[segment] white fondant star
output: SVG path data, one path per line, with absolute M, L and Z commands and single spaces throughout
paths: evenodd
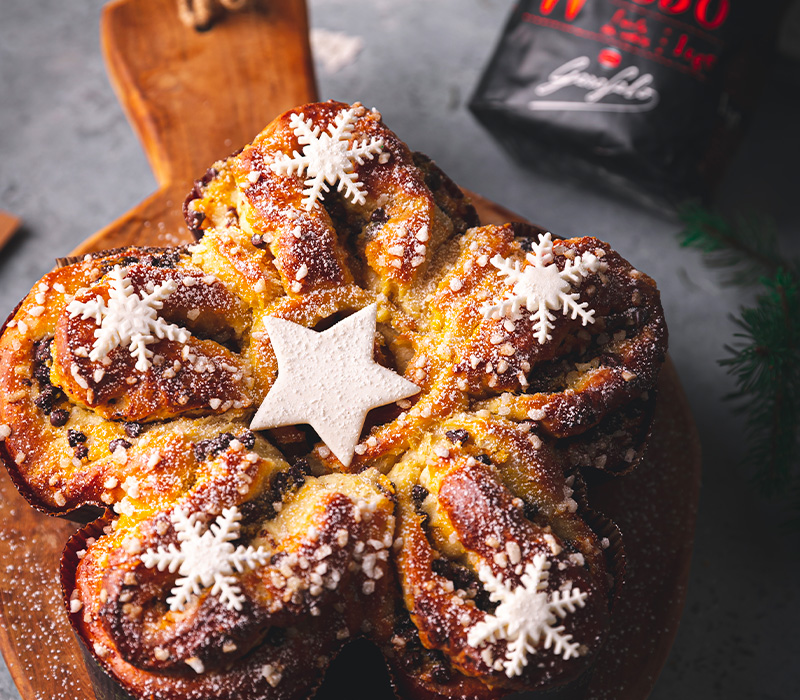
M 350 463 L 367 414 L 372 409 L 418 393 L 421 388 L 373 360 L 377 306 L 373 304 L 322 332 L 317 332 L 283 319 L 269 317 L 263 321 L 278 362 L 278 376 L 251 423 L 250 428 L 256 430 L 307 423 L 313 427 L 330 450 L 347 467 Z

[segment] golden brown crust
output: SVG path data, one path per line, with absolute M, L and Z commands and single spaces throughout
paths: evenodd
M 202 697 L 214 686 L 216 698 L 263 697 L 300 697 L 310 693 L 333 655 L 350 639 L 361 634 L 363 620 L 383 618 L 393 585 L 388 554 L 394 528 L 392 490 L 388 480 L 374 472 L 357 477 L 334 475 L 317 479 L 295 473 L 298 484 L 287 492 L 286 465 L 249 462 L 245 450 L 229 448 L 218 457 L 226 462 L 224 476 L 193 490 L 184 500 L 131 528 L 119 528 L 85 548 L 76 571 L 73 599 L 83 601 L 80 610 L 72 615 L 73 624 L 92 645 L 92 651 L 130 690 L 143 695 L 158 687 L 157 698 Z M 242 527 L 249 542 L 270 545 L 270 563 L 239 578 L 246 601 L 241 610 L 229 610 L 207 591 L 182 612 L 170 612 L 165 602 L 175 576 L 143 565 L 140 552 L 178 542 L 170 516 L 177 507 L 206 514 L 238 502 L 244 512 Z M 233 486 L 247 475 L 254 481 L 263 480 L 260 500 L 249 501 Z M 275 518 L 274 503 L 282 503 L 282 515 Z M 192 667 L 198 660 L 204 670 L 200 675 Z M 236 463 L 250 465 L 237 474 Z M 306 654 L 304 664 L 292 657 Z M 265 503 L 264 495 L 277 500 Z
M 602 242 L 590 237 L 554 241 L 548 262 L 559 275 L 580 261 L 589 261 L 571 286 L 576 302 L 594 311 L 592 322 L 555 310 L 546 343 L 531 313 L 494 313 L 486 309 L 507 299 L 514 285 L 500 269 L 529 266 L 539 234 L 523 226 L 479 226 L 473 207 L 429 158 L 411 152 L 371 110 L 330 101 L 302 107 L 280 116 L 243 151 L 212 167 L 187 200 L 185 211 L 199 243 L 186 250 L 127 249 L 98 254 L 47 274 L 22 303 L 0 337 L 0 428 L 10 473 L 37 506 L 58 514 L 92 503 L 113 510 L 105 534 L 72 544 L 81 551 L 69 593 L 73 624 L 103 666 L 137 697 L 167 700 L 214 698 L 302 698 L 314 690 L 330 660 L 348 639 L 364 635 L 380 646 L 399 686 L 418 698 L 494 698 L 514 690 L 550 688 L 571 680 L 587 669 L 608 625 L 611 591 L 604 539 L 585 521 L 590 515 L 573 495 L 575 468 L 589 465 L 617 473 L 631 468 L 643 451 L 652 415 L 655 382 L 666 351 L 666 328 L 655 284 Z M 274 384 L 279 367 L 263 320 L 275 316 L 321 331 L 373 302 L 378 307 L 374 359 L 420 386 L 419 395 L 370 411 L 353 462 L 345 468 L 309 429 L 298 425 L 253 434 L 248 428 L 255 410 Z M 534 662 L 514 670 L 504 666 L 512 640 L 474 636 L 498 609 L 484 578 L 502 576 L 510 592 L 524 590 L 528 567 L 543 564 L 546 596 L 577 590 L 581 603 L 559 624 L 576 644 L 574 653 L 554 653 L 535 641 Z M 228 605 L 204 583 L 180 610 L 168 602 L 181 573 L 156 564 L 156 552 L 180 548 L 182 512 L 200 532 L 211 532 L 233 507 L 241 517 L 232 538 L 269 556 L 230 574 L 241 595 L 241 609 Z M 297 115 L 323 134 L 352 109 L 352 142 L 381 143 L 380 150 L 352 165 L 364 201 L 331 190 L 309 207 L 306 178 L 275 166 L 303 149 Z M 172 335 L 148 337 L 136 355 L 133 340 L 99 353 L 101 326 L 92 311 L 119 293 L 140 300 L 164 292 L 156 303 L 158 323 L 174 324 Z
M 160 316 L 191 331 L 192 337 L 185 343 L 163 339 L 150 347 L 155 355 L 152 371 L 142 374 L 134 372 L 135 360 L 125 348 L 119 347 L 108 354 L 108 361 L 93 361 L 88 357 L 97 325 L 94 319 L 65 313 L 57 320 L 52 348 L 51 383 L 62 390 L 72 402 L 88 407 L 97 415 L 113 420 L 154 422 L 188 414 L 195 415 L 209 413 L 209 399 L 216 397 L 225 405 L 228 401 L 245 407 L 253 403 L 244 381 L 244 367 L 237 354 L 229 350 L 223 343 L 241 343 L 243 330 L 249 321 L 249 310 L 217 280 L 188 264 L 184 257 L 183 264 L 173 269 L 140 264 L 129 264 L 126 269 L 133 289 L 139 296 L 156 286 L 172 280 L 177 288 L 162 305 Z M 74 300 L 84 303 L 108 299 L 108 284 L 96 284 L 82 293 L 75 294 Z M 185 363 L 196 371 L 175 371 Z M 225 366 L 231 371 L 217 371 Z
M 468 643 L 468 632 L 485 617 L 492 607 L 475 572 L 483 565 L 517 583 L 524 567 L 542 552 L 552 561 L 552 580 L 570 581 L 583 591 L 592 591 L 591 602 L 569 621 L 575 625 L 575 637 L 591 651 L 598 646 L 608 619 L 606 567 L 599 538 L 584 521 L 557 458 L 546 449 L 535 448 L 532 434 L 521 431 L 510 421 L 461 415 L 448 420 L 423 449 L 409 451 L 389 475 L 398 488 L 399 533 L 404 543 L 396 559 L 406 604 L 424 646 L 443 652 L 452 666 L 467 677 L 478 677 L 491 688 L 523 689 L 561 684 L 584 671 L 586 659 L 577 664 L 554 656 L 539 661 L 535 668 L 511 679 L 493 665 L 503 654 L 502 646 L 492 648 L 492 655 Z M 406 671 L 416 677 L 415 683 L 434 689 L 438 683 L 418 672 Z

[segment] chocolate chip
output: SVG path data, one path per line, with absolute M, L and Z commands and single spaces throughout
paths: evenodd
M 204 461 L 208 455 L 208 446 L 211 441 L 209 440 L 202 440 L 194 444 L 193 449 L 195 457 L 198 462 Z
M 137 422 L 124 422 L 123 425 L 125 432 L 129 437 L 134 438 L 138 437 L 142 433 L 144 428 L 142 424 Z
M 293 464 L 293 468 L 299 470 L 299 473 L 303 475 L 303 479 L 311 474 L 310 464 L 308 462 L 305 458 L 297 458 Z
M 476 456 L 475 458 L 477 461 L 485 465 L 491 465 L 491 460 L 487 455 L 483 454 Z
M 538 515 L 539 511 L 539 506 L 528 502 L 524 501 L 523 511 L 526 519 L 532 520 Z
M 210 457 L 216 456 L 222 452 L 227 448 L 234 437 L 231 433 L 222 433 L 214 438 L 203 440 L 194 445 L 194 453 L 197 460 L 201 462 Z
M 123 447 L 124 449 L 128 449 L 133 445 L 125 439 L 119 438 L 118 439 L 112 440 L 109 444 L 109 451 L 112 455 L 119 447 Z
M 153 267 L 166 268 L 174 268 L 180 260 L 180 253 L 176 252 L 170 252 L 155 256 L 150 257 L 150 263 Z
M 42 410 L 47 415 L 52 411 L 56 403 L 61 400 L 64 396 L 60 389 L 48 384 L 34 400 L 34 404 Z
M 418 504 L 422 503 L 426 499 L 429 494 L 429 490 L 419 484 L 415 484 L 412 488 L 411 496 L 414 501 Z
M 50 414 L 50 422 L 52 426 L 57 427 L 61 427 L 65 425 L 70 415 L 68 411 L 63 409 L 55 409 Z
M 254 448 L 255 443 L 255 434 L 251 431 L 247 430 L 238 438 L 245 448 L 249 450 Z
M 371 213 L 370 218 L 370 222 L 380 223 L 384 223 L 388 221 L 388 217 L 385 212 L 384 208 L 381 207 L 376 209 Z
M 441 558 L 433 560 L 431 565 L 432 571 L 438 575 L 446 577 L 449 570 L 449 560 Z
M 266 642 L 272 646 L 280 646 L 284 644 L 287 636 L 285 629 L 277 627 L 271 627 L 266 635 Z
M 465 590 L 477 585 L 477 580 L 474 574 L 468 568 L 455 563 L 443 557 L 433 560 L 432 565 L 433 572 L 452 581 L 456 588 Z
M 86 442 L 87 437 L 84 433 L 72 429 L 68 429 L 67 434 L 68 442 L 69 446 L 75 448 L 80 444 Z
M 446 431 L 445 436 L 451 443 L 456 444 L 463 444 L 467 442 L 470 438 L 469 434 L 466 430 L 462 429 L 455 429 Z
M 409 639 L 418 635 L 418 631 L 405 607 L 398 601 L 395 606 L 395 620 L 393 628 L 395 634 L 402 637 Z
M 51 382 L 51 374 L 49 369 L 46 364 L 34 364 L 33 377 L 39 382 L 41 386 L 49 385 Z
M 262 247 L 264 243 L 262 235 L 257 234 L 253 234 L 251 237 L 251 241 L 252 245 L 258 248 Z
M 268 497 L 269 504 L 283 501 L 286 495 L 298 489 L 305 483 L 306 475 L 300 463 L 305 463 L 305 460 L 298 460 L 289 469 L 276 473 L 272 480 Z
M 46 364 L 47 361 L 50 360 L 52 339 L 37 341 L 34 345 L 34 359 L 33 376 L 39 383 L 41 388 L 49 384 L 51 380 L 50 375 L 50 370 Z
M 34 358 L 36 362 L 43 363 L 51 358 L 51 351 L 50 353 L 52 339 L 48 339 L 44 340 L 38 341 L 34 344 Z
M 82 445 L 77 445 L 74 449 L 74 455 L 77 459 L 82 460 L 88 458 L 89 452 L 87 446 L 80 444 Z
M 427 174 L 426 179 L 426 183 L 431 190 L 434 191 L 438 190 L 442 185 L 442 177 L 440 173 L 437 169 L 432 168 Z

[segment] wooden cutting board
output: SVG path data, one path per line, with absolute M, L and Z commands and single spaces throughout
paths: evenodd
M 171 245 L 190 241 L 180 207 L 194 179 L 202 175 L 210 164 L 246 144 L 278 113 L 316 98 L 304 1 L 284 0 L 228 16 L 208 32 L 198 33 L 179 24 L 175 0 L 116 0 L 105 7 L 101 23 L 102 45 L 113 86 L 148 155 L 160 189 L 117 221 L 82 243 L 74 255 L 127 245 Z M 631 475 L 590 486 L 592 506 L 615 520 L 622 530 L 628 556 L 626 583 L 609 640 L 587 685 L 557 695 L 559 699 L 645 700 L 668 655 L 682 611 L 689 568 L 700 479 L 700 447 L 691 414 L 673 365 L 668 362 L 660 379 L 660 401 L 649 451 L 644 463 Z M 17 493 L 4 471 L 0 477 L 0 648 L 23 700 L 92 700 L 96 697 L 63 609 L 57 571 L 62 548 L 76 525 L 35 512 Z M 320 695 L 326 698 L 378 698 L 391 696 L 379 655 L 359 647 L 344 654 L 331 670 Z M 484 223 L 501 223 L 518 217 L 486 199 L 472 196 Z
M 0 210 L 0 250 L 11 239 L 19 227 L 20 221 L 18 218 L 4 211 Z

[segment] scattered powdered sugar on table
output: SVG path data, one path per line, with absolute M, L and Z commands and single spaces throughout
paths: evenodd
M 76 680 L 82 672 L 82 659 L 73 655 L 73 646 L 63 645 L 58 642 L 71 635 L 63 604 L 57 565 L 42 560 L 40 549 L 48 549 L 50 545 L 44 541 L 58 536 L 53 533 L 32 534 L 25 535 L 15 529 L 9 529 L 0 549 L 4 563 L 0 575 L 3 590 L 19 590 L 24 579 L 26 594 L 24 598 L 2 596 L 7 620 L 18 620 L 24 616 L 20 611 L 13 612 L 13 608 L 23 608 L 24 614 L 37 618 L 38 625 L 25 624 L 15 621 L 8 624 L 8 632 L 14 639 L 17 657 L 21 663 L 23 676 L 30 678 L 39 677 L 33 696 L 37 700 L 73 700 L 86 696 L 87 689 L 82 682 Z
M 320 62 L 326 74 L 334 74 L 343 68 L 355 62 L 365 44 L 361 37 L 348 35 L 340 32 L 323 29 L 311 29 L 310 38 L 312 50 L 315 59 Z

